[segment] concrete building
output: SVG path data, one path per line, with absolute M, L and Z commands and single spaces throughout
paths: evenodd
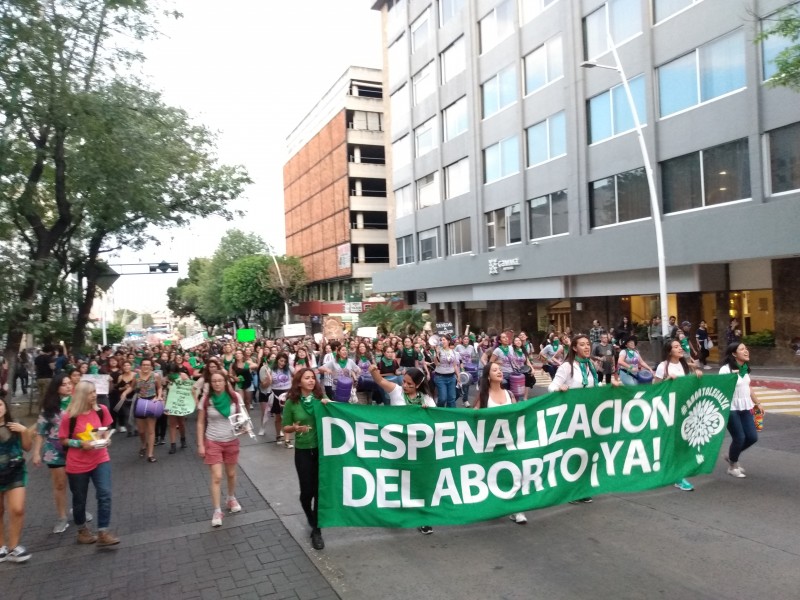
M 771 60 L 788 40 L 753 43 L 764 19 L 788 2 L 777 0 L 377 0 L 372 8 L 382 11 L 385 57 L 384 86 L 389 98 L 389 210 L 393 236 L 392 269 L 374 277 L 375 290 L 405 292 L 411 304 L 432 310 L 435 319 L 453 321 L 458 328 L 543 330 L 552 319 L 558 328 L 586 329 L 595 317 L 606 327 L 616 325 L 624 315 L 640 323 L 658 313 L 657 255 L 648 187 L 633 118 L 609 44 L 616 45 L 642 124 L 662 211 L 670 313 L 695 324 L 703 317 L 718 332 L 736 315 L 746 333 L 776 329 L 779 347 L 800 332 L 800 286 L 795 275 L 800 269 L 800 96 L 794 91 L 767 85 L 775 70 Z M 613 68 L 581 68 L 585 60 Z
M 388 233 L 384 133 L 384 102 L 381 70 L 350 66 L 287 138 L 288 160 L 284 167 L 284 195 L 287 253 L 302 259 L 310 283 L 300 305 L 293 309 L 293 314 L 317 327 L 322 316 L 340 316 L 344 322 L 357 320 L 357 314 L 364 310 L 363 301 L 371 296 L 373 275 L 389 267 L 389 237 Z

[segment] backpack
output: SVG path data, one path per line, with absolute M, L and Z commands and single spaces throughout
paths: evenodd
M 70 417 L 70 423 L 69 427 L 68 440 L 73 438 L 73 436 L 77 421 L 78 416 Z M 98 407 L 95 411 L 102 425 L 102 419 L 103 415 L 102 408 Z M 64 446 L 63 451 L 65 457 L 69 450 L 69 446 Z

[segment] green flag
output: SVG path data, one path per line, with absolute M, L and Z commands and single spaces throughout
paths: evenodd
M 237 341 L 243 343 L 251 342 L 256 340 L 256 331 L 253 329 L 239 329 L 236 331 L 237 337 Z
M 712 472 L 722 443 L 736 379 L 736 375 L 713 375 L 700 378 L 688 376 L 651 386 L 587 388 L 553 393 L 509 406 L 480 410 L 362 406 L 332 402 L 315 406 L 316 428 L 320 432 L 319 527 L 344 526 L 406 527 L 465 524 L 606 493 L 635 492 L 670 485 L 684 477 Z

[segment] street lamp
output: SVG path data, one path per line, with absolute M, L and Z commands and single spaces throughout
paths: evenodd
M 651 209 L 655 230 L 657 256 L 662 334 L 666 339 L 669 332 L 668 315 L 668 303 L 664 246 L 660 207 L 652 168 L 641 125 L 636 107 L 629 84 L 622 65 L 612 35 L 608 33 L 607 40 L 615 62 L 616 66 L 605 65 L 592 61 L 586 61 L 579 64 L 584 68 L 601 68 L 615 71 L 619 74 L 633 120 L 642 156 L 649 189 Z
M 267 248 L 274 263 L 281 287 L 285 290 L 286 289 L 279 265 L 276 258 L 272 244 L 267 243 Z M 290 325 L 289 304 L 284 297 L 285 319 L 284 325 Z

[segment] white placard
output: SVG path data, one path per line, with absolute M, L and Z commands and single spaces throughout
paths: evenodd
M 81 381 L 86 381 L 95 385 L 97 395 L 108 395 L 109 391 L 109 375 L 101 374 L 85 374 L 81 376 Z
M 359 337 L 366 337 L 372 339 L 377 338 L 378 335 L 377 330 L 378 329 L 375 325 L 374 327 L 358 327 L 356 335 Z
M 185 338 L 180 342 L 181 347 L 185 350 L 193 348 L 202 344 L 206 341 L 203 333 L 201 332 Z
M 306 335 L 306 323 L 294 323 L 292 324 L 287 324 L 283 326 L 283 337 L 302 337 Z

